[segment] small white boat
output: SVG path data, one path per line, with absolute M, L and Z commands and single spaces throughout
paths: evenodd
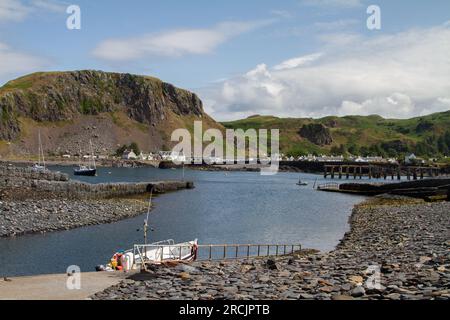
M 297 185 L 302 186 L 307 186 L 308 184 L 308 182 L 302 182 L 299 178 L 299 182 L 298 180 Z
M 41 165 L 37 163 L 38 164 L 34 164 L 31 168 L 32 171 L 37 172 L 42 172 L 46 171 L 46 170 L 45 166 Z
M 147 215 L 145 220 L 143 229 L 144 233 L 144 244 L 135 244 L 133 248 L 125 251 L 119 251 L 115 253 L 106 267 L 100 266 L 95 267 L 97 271 L 102 271 L 121 270 L 126 271 L 138 269 L 145 269 L 146 265 L 151 264 L 161 264 L 166 262 L 181 261 L 188 262 L 195 261 L 197 257 L 198 243 L 197 239 L 191 241 L 180 243 L 176 243 L 171 239 L 147 244 L 147 234 L 149 213 L 151 208 L 151 194 L 150 196 Z
M 158 264 L 169 261 L 194 261 L 196 258 L 198 241 L 196 238 L 195 240 L 181 243 L 175 243 L 173 239 L 163 241 L 154 243 L 147 245 L 135 245 L 133 251 L 133 265 L 138 266 L 142 265 L 143 263 Z
M 191 241 L 180 243 L 176 243 L 171 239 L 149 244 L 134 245 L 134 248 L 124 251 L 119 251 L 114 254 L 106 268 L 99 266 L 96 267 L 97 271 L 105 271 L 120 270 L 127 271 L 145 268 L 146 265 L 151 264 L 160 264 L 168 262 L 188 262 L 195 261 L 197 257 L 197 239 Z

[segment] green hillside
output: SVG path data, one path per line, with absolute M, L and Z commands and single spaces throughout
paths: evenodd
M 254 116 L 241 120 L 221 123 L 227 128 L 235 129 L 240 128 L 244 129 L 255 128 L 280 129 L 280 148 L 283 153 L 294 156 L 310 154 L 350 154 L 367 156 L 372 155 L 379 155 L 393 157 L 399 157 L 409 153 L 414 153 L 419 156 L 428 157 L 441 157 L 449 155 L 450 143 L 450 111 L 407 119 L 385 119 L 377 115 L 365 116 L 348 116 L 342 117 L 330 116 L 318 119 L 304 118 L 281 118 L 270 116 Z

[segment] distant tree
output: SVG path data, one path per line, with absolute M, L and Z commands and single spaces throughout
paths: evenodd
M 385 157 L 386 156 L 386 152 L 383 149 L 379 144 L 372 144 L 369 148 L 369 150 L 368 151 L 370 156 L 381 156 Z
M 368 156 L 370 152 L 368 148 L 369 147 L 363 146 L 361 147 L 360 148 L 360 152 L 359 150 L 360 155 L 364 157 Z
M 330 153 L 333 155 L 335 155 L 339 154 L 340 150 L 338 146 L 332 146 L 330 150 Z
M 359 153 L 359 149 L 355 144 L 351 144 L 348 148 L 348 152 L 353 155 L 358 155 Z
M 449 150 L 450 148 L 450 131 L 447 131 L 444 136 L 444 139 L 447 146 Z
M 418 156 L 424 157 L 425 156 L 433 156 L 437 154 L 437 145 L 435 145 L 426 140 L 427 141 L 422 142 L 418 142 L 415 147 L 414 153 Z
M 443 135 L 439 137 L 437 141 L 437 147 L 439 152 L 444 155 L 448 155 L 449 153 L 449 148 L 445 140 L 445 135 Z
M 346 155 L 347 153 L 347 149 L 344 144 L 340 144 L 339 146 L 333 146 L 330 151 L 332 153 L 330 154 L 339 155 Z
M 127 149 L 127 145 L 123 145 L 117 149 L 116 150 L 115 155 L 118 156 L 122 156 L 126 149 Z
M 136 142 L 132 142 L 128 147 L 131 151 L 132 149 L 136 155 L 139 155 L 140 154 L 140 150 L 138 144 Z
M 394 158 L 398 157 L 399 153 L 393 148 L 388 148 L 390 149 L 386 150 L 386 152 L 389 157 L 393 157 Z

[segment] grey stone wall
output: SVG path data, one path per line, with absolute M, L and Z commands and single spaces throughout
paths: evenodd
M 50 171 L 40 172 L 33 171 L 31 168 L 23 167 L 16 167 L 12 166 L 0 165 L 0 187 L 6 187 L 15 186 L 19 187 L 27 183 L 27 181 L 35 180 L 48 181 L 62 181 L 66 182 L 69 181 L 69 176 L 63 173 Z
M 149 182 L 131 183 L 111 183 L 91 184 L 73 181 L 67 182 L 55 181 L 35 180 L 30 182 L 30 187 L 35 190 L 50 193 L 56 196 L 68 198 L 87 199 L 96 199 L 122 197 L 132 195 L 148 193 L 153 187 L 153 192 L 156 194 L 171 191 L 175 191 L 181 189 L 192 188 L 193 186 L 192 182 L 172 181 Z
M 56 198 L 60 197 L 72 199 L 93 199 L 122 197 L 132 195 L 148 193 L 152 190 L 155 194 L 189 188 L 193 188 L 193 183 L 186 181 L 163 181 L 149 182 L 127 183 L 110 183 L 92 184 L 70 180 L 67 174 L 56 172 L 34 172 L 29 168 L 0 166 L 0 190 L 16 190 L 21 189 L 25 192 L 29 192 L 31 197 L 33 195 L 41 196 L 42 198 L 49 197 Z

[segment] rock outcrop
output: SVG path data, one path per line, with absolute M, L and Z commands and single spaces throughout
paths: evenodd
M 191 128 L 193 120 L 202 120 L 214 127 L 222 127 L 204 113 L 201 99 L 195 94 L 151 77 L 126 74 L 86 70 L 84 71 L 35 73 L 9 82 L 0 89 L 0 140 L 12 141 L 16 143 L 19 139 L 24 140 L 35 134 L 32 128 L 57 124 L 57 127 L 48 132 L 42 129 L 43 141 L 52 145 L 47 148 L 52 151 L 59 147 L 69 145 L 68 152 L 73 152 L 75 148 L 66 138 L 84 132 L 86 133 L 77 140 L 99 139 L 98 144 L 104 145 L 105 149 L 117 148 L 117 145 L 133 139 L 141 144 L 150 136 L 161 145 L 167 142 L 173 128 L 185 127 L 183 122 L 189 120 Z M 97 132 L 88 132 L 93 128 L 97 128 Z M 130 139 L 120 139 L 128 134 Z M 64 131 L 60 128 L 68 128 L 75 127 Z
M 299 135 L 302 137 L 307 139 L 314 144 L 322 146 L 331 144 L 333 141 L 330 131 L 330 130 L 321 124 L 307 124 L 302 126 L 302 127 L 299 131 Z
M 154 78 L 125 74 L 96 71 L 74 71 L 76 72 L 44 73 L 33 74 L 7 83 L 0 92 L 0 111 L 2 122 L 2 127 L 0 131 L 0 138 L 8 140 L 15 137 L 20 131 L 17 120 L 18 116 L 29 117 L 37 121 L 56 121 L 71 120 L 75 115 L 82 114 L 94 115 L 99 113 L 125 109 L 130 118 L 142 123 L 155 124 L 164 120 L 169 112 L 181 115 L 188 115 L 203 116 L 202 102 L 195 94 L 178 88 Z

